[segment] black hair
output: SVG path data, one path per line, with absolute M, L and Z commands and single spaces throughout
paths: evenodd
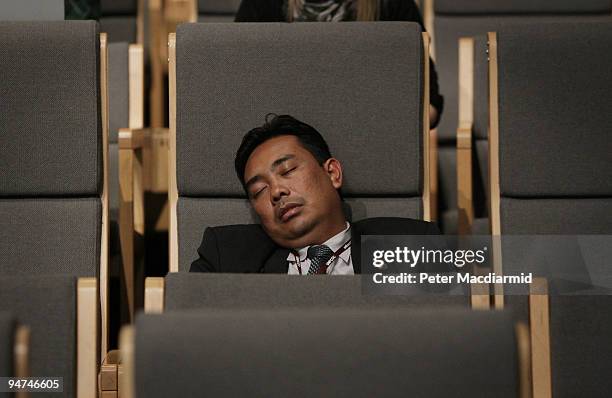
M 283 135 L 291 135 L 296 136 L 302 146 L 310 152 L 321 166 L 328 159 L 332 157 L 328 145 L 322 136 L 315 128 L 288 115 L 282 115 L 268 114 L 266 117 L 266 122 L 260 127 L 255 128 L 251 130 L 244 136 L 241 144 L 237 151 L 235 158 L 235 169 L 238 177 L 244 188 L 245 185 L 244 176 L 246 164 L 250 155 L 260 145 L 271 138 Z

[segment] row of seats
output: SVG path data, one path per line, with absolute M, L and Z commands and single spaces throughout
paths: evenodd
M 187 270 L 205 226 L 253 221 L 251 213 L 232 171 L 233 151 L 245 130 L 261 122 L 262 116 L 272 110 L 312 121 L 325 135 L 346 169 L 346 197 L 354 220 L 380 215 L 431 217 L 430 153 L 426 106 L 428 43 L 415 23 L 360 24 L 263 24 L 250 26 L 194 24 L 183 25 L 170 40 L 170 137 L 171 271 Z M 105 41 L 100 39 L 95 23 L 2 23 L 3 36 L 14 38 L 2 50 L 0 66 L 8 84 L 1 84 L 2 96 L 11 105 L 2 110 L 3 159 L 0 210 L 2 214 L 2 284 L 0 304 L 32 328 L 31 370 L 34 375 L 64 374 L 66 395 L 90 395 L 107 383 L 95 380 L 100 361 L 105 357 L 108 328 L 108 211 L 106 97 L 107 83 Z M 560 102 L 565 120 L 558 115 L 542 121 L 551 108 L 548 103 L 525 108 L 509 102 L 526 100 L 513 84 L 536 70 L 535 83 L 520 90 L 545 84 L 549 74 L 513 59 L 522 47 L 532 57 L 551 52 L 550 36 L 559 38 L 558 43 L 582 44 L 576 37 L 591 37 L 591 43 L 610 44 L 609 24 L 559 25 L 509 31 L 508 48 L 503 47 L 505 30 L 500 30 L 496 46 L 489 48 L 490 59 L 497 61 L 496 82 L 490 78 L 490 92 L 499 95 L 499 104 L 492 114 L 491 147 L 500 163 L 490 175 L 501 199 L 492 199 L 500 223 L 493 233 L 536 232 L 534 226 L 547 226 L 546 232 L 610 231 L 608 179 L 591 179 L 589 161 L 609 172 L 610 139 L 601 133 L 609 121 L 599 107 L 610 103 L 600 85 L 587 85 L 583 95 L 595 92 L 603 103 L 587 109 L 577 106 L 578 116 L 570 116 L 571 103 Z M 609 387 L 598 378 L 607 368 L 609 345 L 602 334 L 585 342 L 588 331 L 575 321 L 575 314 L 596 316 L 603 332 L 609 322 L 598 308 L 606 303 L 601 297 L 584 301 L 551 296 L 550 317 L 554 396 L 574 396 L 578 390 L 598 396 Z M 549 59 L 545 72 L 566 66 L 573 72 L 567 84 L 579 84 L 588 78 L 607 79 L 607 62 L 596 45 L 577 50 L 576 65 Z M 525 146 L 521 133 L 565 151 L 575 174 L 558 174 L 560 159 Z M 541 185 L 547 174 L 519 171 L 516 164 L 530 164 L 540 156 L 548 161 L 539 169 L 553 168 L 551 183 L 538 200 L 523 200 L 526 192 Z M 592 127 L 562 141 L 554 133 L 583 119 L 585 113 L 594 117 Z M 118 136 L 118 147 L 133 150 L 141 145 L 139 134 L 129 129 Z M 188 303 L 205 289 L 193 275 L 183 275 L 194 288 L 179 288 Z M 581 376 L 579 383 L 567 384 L 567 369 L 573 369 L 577 357 L 590 373 Z M 585 133 L 596 145 L 590 158 L 570 155 L 584 144 Z M 157 297 L 148 309 L 172 302 L 156 282 Z M 207 324 L 211 315 L 198 313 L 179 322 Z M 577 190 L 586 189 L 587 202 L 568 207 Z M 431 305 L 470 307 L 466 297 L 457 297 L 451 303 Z M 560 203 L 549 197 L 553 184 L 561 185 Z M 349 313 L 338 322 L 363 322 L 369 315 L 355 317 Z M 548 313 L 547 298 L 528 310 Z M 592 61 L 590 73 L 575 74 L 585 60 Z M 579 357 L 570 351 L 576 347 L 587 347 L 591 355 Z M 551 223 L 575 210 L 570 223 Z M 515 110 L 522 124 L 519 132 L 510 118 Z M 505 301 L 498 290 L 493 304 L 500 309 Z M 242 314 L 228 313 L 218 322 L 230 322 Z M 585 178 L 582 184 L 568 183 L 565 176 Z M 269 293 L 268 282 L 262 281 L 255 291 Z M 224 286 L 205 274 L 200 282 Z M 359 72 L 346 74 L 347 65 L 360 65 Z M 551 89 L 557 102 L 568 96 Z M 529 224 L 535 215 L 546 217 L 541 223 Z M 136 325 L 137 331 L 149 324 L 146 317 Z M 145 329 L 164 334 L 164 325 Z M 316 72 L 330 80 L 306 78 Z M 300 50 L 288 45 L 297 40 L 304 44 Z M 209 300 L 212 305 L 224 302 L 216 295 Z M 502 155 L 505 147 L 518 159 Z M 532 123 L 549 128 L 528 129 Z M 348 48 L 360 49 L 351 53 L 337 50 Z M 101 322 L 101 339 L 97 334 L 97 322 Z M 330 36 L 333 44 L 320 46 Z M 292 283 L 278 279 L 279 287 Z M 527 308 L 518 302 L 518 314 Z M 176 362 L 177 370 L 189 363 Z M 89 331 L 89 341 L 79 334 Z M 540 94 L 527 98 L 537 102 Z
M 463 209 L 461 202 L 462 196 L 457 191 L 458 179 L 466 174 L 457 162 L 457 129 L 462 127 L 459 123 L 461 110 L 459 90 L 468 83 L 458 72 L 459 50 L 458 42 L 460 38 L 485 36 L 487 32 L 496 31 L 505 27 L 549 23 L 610 22 L 612 18 L 612 6 L 610 2 L 597 0 L 544 2 L 505 0 L 491 2 L 479 1 L 425 0 L 421 5 L 426 28 L 432 37 L 432 54 L 436 64 L 441 92 L 445 98 L 445 108 L 436 131 L 438 142 L 439 170 L 438 175 L 439 221 L 445 233 L 464 233 L 457 209 Z M 475 210 L 480 217 L 486 216 L 486 204 L 483 197 L 479 195 Z M 480 133 L 486 135 L 486 123 Z M 478 115 L 474 114 L 474 123 L 478 123 Z
M 253 109 L 256 115 L 261 102 L 267 107 L 276 105 L 307 120 L 318 120 L 347 170 L 347 200 L 355 218 L 384 214 L 401 214 L 401 208 L 393 208 L 394 203 L 411 203 L 410 195 L 404 191 L 392 191 L 396 186 L 411 187 L 410 180 L 385 185 L 388 179 L 406 177 L 411 175 L 367 179 L 371 174 L 401 168 L 411 170 L 409 149 L 401 145 L 411 137 L 394 136 L 394 125 L 379 126 L 375 123 L 397 123 L 401 117 L 390 117 L 391 121 L 371 123 L 361 118 L 360 101 L 348 105 L 340 101 L 330 101 L 337 109 L 317 118 L 310 101 L 314 94 L 301 81 L 285 83 L 279 99 L 275 88 L 262 87 L 272 81 L 271 76 L 282 76 L 285 65 L 268 67 L 252 77 L 237 60 L 238 54 L 254 59 L 270 59 L 282 48 L 286 60 L 292 58 L 283 41 L 263 52 L 248 52 L 249 48 L 261 48 L 253 31 L 189 24 L 178 29 L 176 39 L 169 41 L 177 56 L 170 59 L 171 86 L 171 111 L 176 112 L 176 125 L 171 125 L 171 133 L 176 135 L 176 147 L 171 149 L 177 165 L 175 201 L 176 213 L 171 231 L 175 239 L 171 249 L 171 271 L 187 271 L 203 227 L 225 223 L 253 222 L 247 204 L 236 198 L 239 188 L 231 173 L 231 151 L 245 128 L 237 124 Z M 610 170 L 609 156 L 611 141 L 605 133 L 609 117 L 602 109 L 610 103 L 601 82 L 609 80 L 609 61 L 602 50 L 610 43 L 608 23 L 526 25 L 499 30 L 500 46 L 502 37 L 508 37 L 509 46 L 497 60 L 506 69 L 496 74 L 504 78 L 496 92 L 505 92 L 497 107 L 497 116 L 505 122 L 498 127 L 498 170 L 506 176 L 503 181 L 519 186 L 527 180 L 527 190 L 542 186 L 542 181 L 548 181 L 548 190 L 531 198 L 511 193 L 491 203 L 498 203 L 497 212 L 503 215 L 493 233 L 604 233 L 611 230 L 606 185 L 600 185 Z M 608 296 L 547 296 L 539 290 L 530 297 L 504 296 L 497 286 L 490 286 L 493 309 L 509 309 L 518 320 L 531 325 L 531 370 L 533 378 L 529 388 L 537 396 L 605 396 L 609 388 L 604 375 L 612 366 L 609 362 L 612 347 L 605 336 L 612 318 L 604 315 Z M 203 308 L 223 311 L 234 305 L 241 308 L 269 308 L 280 302 L 292 307 L 292 298 L 283 296 L 283 285 L 311 306 L 316 304 L 307 298 L 311 292 L 321 294 L 325 303 L 344 302 L 344 298 L 328 297 L 323 292 L 333 291 L 347 293 L 346 289 L 328 286 L 322 290 L 313 286 L 317 281 L 263 280 L 263 276 L 225 276 L 225 280 L 208 275 L 193 275 L 179 272 L 170 274 L 163 280 L 149 280 L 145 308 L 150 312 L 191 310 L 189 318 L 194 328 L 211 314 L 198 312 Z M 381 114 L 393 114 L 395 103 L 407 107 L 410 102 L 423 100 L 394 90 L 396 74 L 374 78 L 370 81 L 344 82 L 342 75 L 333 71 L 336 66 L 334 55 L 325 52 L 321 55 L 331 61 L 325 65 L 325 73 L 335 78 L 335 88 L 349 86 L 360 94 L 355 97 L 384 108 Z M 148 351 L 151 336 L 167 327 L 163 325 L 177 320 L 169 314 L 168 318 L 151 318 L 150 332 L 137 332 L 149 320 L 136 323 L 136 346 Z M 294 41 L 294 31 L 303 31 L 318 39 L 318 34 L 333 34 L 321 27 L 313 34 L 307 27 L 259 26 L 262 43 L 268 43 L 266 30 L 274 28 L 279 37 Z M 446 298 L 437 302 L 411 297 L 405 300 L 413 305 L 453 308 L 470 307 L 466 298 Z M 580 193 L 586 197 L 586 202 L 562 191 L 559 199 L 549 197 L 553 185 L 566 188 L 597 190 L 605 196 L 592 200 L 592 192 Z M 146 388 L 152 382 L 146 375 L 156 373 L 136 358 L 136 391 L 152 392 Z M 372 70 L 377 70 L 376 49 L 363 44 L 372 32 L 360 36 L 359 27 L 350 34 L 371 57 Z M 427 134 L 423 133 L 419 164 L 425 170 L 415 188 L 427 190 L 425 182 L 429 163 L 425 161 Z M 230 65 L 231 83 L 214 71 L 219 60 L 209 54 L 220 54 L 224 65 Z M 571 98 L 558 82 L 559 76 L 551 73 L 555 70 L 575 87 L 573 94 L 580 88 L 580 95 Z M 585 119 L 585 114 L 590 115 L 590 122 L 568 139 L 562 131 Z M 383 207 L 370 206 L 372 184 L 377 184 L 384 193 L 375 198 Z M 542 101 L 541 89 L 553 98 L 563 112 L 562 119 L 550 105 L 552 101 Z M 187 370 L 187 362 L 175 363 L 166 370 L 171 376 Z M 585 111 L 586 98 L 596 91 L 601 103 Z M 291 65 L 304 77 L 314 67 L 306 62 L 304 66 Z M 368 162 L 378 145 L 383 156 L 372 166 Z M 376 97 L 386 81 L 393 83 L 382 88 L 388 90 L 388 102 Z M 513 264 L 496 258 L 496 271 L 513 274 L 513 268 L 501 269 L 499 264 Z M 233 91 L 222 88 L 234 85 L 250 95 L 235 96 Z M 412 33 L 402 38 L 400 47 L 416 40 Z M 351 107 L 352 120 L 343 120 L 344 106 Z M 568 53 L 577 54 L 574 65 L 563 61 Z M 247 51 L 232 51 L 232 43 L 243 43 Z M 388 51 L 395 54 L 401 53 L 391 39 Z M 228 38 L 220 43 L 206 41 L 205 37 Z M 486 60 L 487 52 L 484 48 L 475 56 Z M 358 140 L 361 134 L 368 137 L 368 147 Z M 574 162 L 568 180 L 567 158 Z M 595 165 L 601 173 L 593 177 L 589 172 Z M 540 101 L 541 107 L 527 106 L 528 101 Z M 573 47 L 583 45 L 585 37 L 597 45 Z M 520 125 L 511 116 L 517 114 L 526 125 Z M 303 39 L 307 53 L 315 53 L 309 47 L 309 41 Z M 400 77 L 405 85 L 411 82 L 410 75 Z M 425 194 L 416 203 L 423 210 Z M 484 81 L 489 90 L 494 90 L 494 82 Z M 325 93 L 333 99 L 336 93 L 326 88 Z M 237 109 L 243 110 L 238 117 L 229 112 Z M 195 85 L 182 76 L 194 76 Z M 357 305 L 367 309 L 366 298 Z M 570 155 L 578 148 L 583 156 Z M 526 166 L 538 165 L 537 173 Z M 582 183 L 571 185 L 579 176 Z M 239 372 L 243 367 L 236 365 L 232 368 Z M 506 192 L 503 184 L 497 194 Z M 409 60 L 402 70 L 409 70 Z M 228 202 L 220 202 L 221 197 L 227 197 Z M 472 296 L 472 306 L 479 299 Z M 388 301 L 380 306 L 394 306 Z M 186 392 L 194 385 L 187 383 Z M 368 116 L 374 112 L 370 104 Z M 220 141 L 227 145 L 211 145 Z M 575 206 L 581 211 L 573 215 Z M 403 130 L 411 131 L 408 123 Z M 548 147 L 556 150 L 549 155 Z M 584 349 L 589 355 L 579 355 Z

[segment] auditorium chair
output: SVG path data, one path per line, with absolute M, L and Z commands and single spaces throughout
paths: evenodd
M 606 0 L 581 0 L 547 1 L 512 0 L 484 1 L 462 0 L 426 0 L 423 9 L 426 27 L 432 38 L 433 54 L 438 74 L 440 90 L 445 99 L 444 111 L 437 129 L 439 168 L 438 196 L 440 205 L 440 221 L 445 233 L 456 233 L 457 229 L 456 131 L 458 127 L 458 38 L 485 35 L 489 31 L 495 31 L 499 26 L 526 23 L 585 21 L 603 21 L 612 19 L 612 3 Z
M 612 138 L 611 93 L 609 83 L 612 79 L 612 54 L 609 50 L 612 43 L 612 23 L 554 23 L 548 24 L 501 28 L 495 33 L 489 33 L 489 115 L 490 206 L 491 228 L 494 237 L 516 235 L 612 235 Z M 578 290 L 570 294 L 554 293 L 546 294 L 554 279 L 537 282 L 540 286 L 529 296 L 505 295 L 506 286 L 494 285 L 495 308 L 511 307 L 522 317 L 529 317 L 531 325 L 533 380 L 534 397 L 606 397 L 611 390 L 612 348 L 609 331 L 612 327 L 611 295 L 591 295 L 588 291 Z M 500 251 L 505 245 L 499 245 L 500 254 L 495 256 L 494 269 L 497 274 L 514 274 L 520 265 L 513 261 L 514 252 Z M 601 281 L 610 280 L 609 265 L 599 277 Z M 586 251 L 583 256 L 595 255 Z
M 0 377 L 13 377 L 20 378 L 29 376 L 28 372 L 29 334 L 29 328 L 24 325 L 18 325 L 16 321 L 15 317 L 12 313 L 0 311 L 0 345 L 3 349 L 0 349 Z M 0 396 L 5 397 L 4 393 L 0 393 Z M 5 396 L 10 396 L 7 392 Z
M 109 43 L 120 42 L 144 44 L 144 0 L 100 0 L 100 15 L 99 22 L 101 31 L 107 33 L 108 37 Z
M 422 149 L 428 136 L 423 126 L 425 103 L 420 87 L 427 87 L 419 72 L 429 57 L 397 57 L 391 54 L 426 54 L 418 25 L 409 23 L 355 24 L 322 24 L 316 28 L 310 24 L 255 24 L 251 25 L 193 24 L 180 26 L 176 38 L 170 40 L 170 75 L 172 124 L 171 157 L 172 161 L 170 201 L 174 210 L 171 250 L 171 271 L 166 278 L 146 278 L 145 311 L 152 312 L 190 308 L 237 306 L 259 306 L 268 304 L 309 306 L 329 301 L 321 298 L 336 294 L 338 302 L 345 306 L 363 306 L 379 302 L 407 306 L 449 304 L 467 307 L 469 300 L 466 296 L 426 297 L 362 297 L 359 278 L 332 278 L 316 281 L 297 280 L 285 275 L 217 275 L 187 274 L 206 226 L 258 222 L 233 171 L 233 156 L 245 132 L 263 122 L 263 117 L 271 110 L 290 113 L 320 129 L 336 156 L 344 162 L 347 185 L 344 194 L 354 220 L 370 216 L 391 215 L 422 218 L 427 208 L 427 182 L 421 173 L 427 169 Z M 288 77 L 292 73 L 306 73 L 319 59 L 327 59 L 322 81 L 306 85 Z M 284 40 L 302 42 L 309 57 L 298 58 L 298 52 L 284 42 L 273 42 L 268 38 L 279 33 Z M 353 58 L 336 50 L 348 45 L 347 40 L 355 41 L 362 51 Z M 270 68 L 253 70 L 248 63 L 238 61 L 240 53 L 257 64 L 259 59 L 265 59 Z M 342 74 L 348 65 L 370 65 L 362 73 Z M 364 97 L 354 104 L 340 100 L 354 90 Z M 278 76 L 285 76 L 282 90 L 269 86 Z M 387 169 L 397 170 L 397 165 L 405 165 L 403 174 L 395 172 L 390 178 Z M 392 60 L 394 68 L 384 68 L 388 73 L 381 75 L 381 65 Z M 273 61 L 282 48 L 284 59 L 300 61 Z M 334 38 L 327 47 L 321 47 L 322 37 Z M 382 40 L 391 44 L 383 50 L 377 45 Z M 370 119 L 367 112 L 386 116 Z M 370 54 L 367 63 L 361 59 L 365 54 Z M 222 71 L 217 69 L 218 64 L 227 65 Z M 255 94 L 235 96 L 236 92 Z M 323 92 L 328 102 L 318 97 Z M 404 75 L 392 71 L 404 70 Z M 303 292 L 294 296 L 291 291 Z
M 59 22 L 0 22 L 0 72 L 2 76 L 0 118 L 0 234 L 0 309 L 12 312 L 20 323 L 31 327 L 30 376 L 60 376 L 64 378 L 64 396 L 94 397 L 96 393 L 96 378 L 99 359 L 106 349 L 108 315 L 108 237 L 107 147 L 106 35 L 98 33 L 97 23 L 93 21 L 65 21 Z
M 334 155 L 343 163 L 345 180 L 343 194 L 352 220 L 380 216 L 409 217 L 428 220 L 431 214 L 428 166 L 428 105 L 428 56 L 428 40 L 417 24 L 397 22 L 383 23 L 313 24 L 262 23 L 258 24 L 182 24 L 170 39 L 170 172 L 169 176 L 170 228 L 170 272 L 187 271 L 196 256 L 204 229 L 208 226 L 257 222 L 234 171 L 234 155 L 245 133 L 252 128 L 263 124 L 267 113 L 289 114 L 314 126 L 325 137 Z
M 198 0 L 198 22 L 233 22 L 241 2 L 240 0 Z
M 494 312 L 450 311 L 408 311 L 396 309 L 351 309 L 340 312 L 323 308 L 303 309 L 299 311 L 260 308 L 255 310 L 236 309 L 187 311 L 153 315 L 139 315 L 135 325 L 122 331 L 121 348 L 125 363 L 122 383 L 125 387 L 125 397 L 205 396 L 255 396 L 276 397 L 299 396 L 335 397 L 408 396 L 431 397 L 467 396 L 480 397 L 523 397 L 521 386 L 528 383 L 527 364 L 529 348 L 526 326 L 515 325 L 508 314 Z

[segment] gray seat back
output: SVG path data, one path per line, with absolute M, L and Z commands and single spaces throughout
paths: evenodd
M 135 43 L 137 40 L 137 26 L 138 0 L 100 0 L 100 31 L 107 33 L 109 42 L 120 42 Z
M 264 308 L 308 308 L 317 306 L 361 308 L 374 308 L 378 307 L 416 309 L 424 305 L 466 308 L 469 303 L 469 297 L 462 295 L 386 295 L 364 294 L 361 287 L 361 278 L 357 276 L 335 276 L 331 278 L 299 278 L 289 275 L 259 274 L 216 274 L 182 273 L 169 273 L 165 278 L 164 312 L 189 309 Z
M 76 278 L 69 275 L 20 276 L 16 277 L 0 275 L 0 311 L 9 311 L 16 315 L 16 319 L 20 324 L 27 325 L 30 329 L 29 369 L 31 377 L 63 377 L 63 397 L 74 397 L 76 380 Z M 3 376 L 10 374 L 2 372 Z
M 240 0 L 198 0 L 198 22 L 233 22 L 241 2 Z
M 136 392 L 138 396 L 157 397 L 180 395 L 289 397 L 294 396 L 341 397 L 404 397 L 408 396 L 431 397 L 466 396 L 487 397 L 495 390 L 495 397 L 516 397 L 518 389 L 516 342 L 511 320 L 502 312 L 438 311 L 410 311 L 395 309 L 358 309 L 334 310 L 317 308 L 296 310 L 262 309 L 213 311 L 209 310 L 140 316 L 136 322 L 135 345 Z
M 612 81 L 612 54 L 609 50 L 612 42 L 612 23 L 587 23 L 526 25 L 514 29 L 510 27 L 498 30 L 499 118 L 499 172 L 501 203 L 501 231 L 505 234 L 602 234 L 612 233 L 612 164 L 610 155 L 612 151 L 612 115 L 609 110 L 612 103 L 612 93 L 604 82 Z
M 0 351 L 0 374 L 4 377 L 10 377 L 14 376 L 14 358 L 13 354 L 14 344 L 14 336 L 16 324 L 14 316 L 10 312 L 0 311 L 0 347 L 3 347 Z
M 608 83 L 612 78 L 612 55 L 609 50 L 612 43 L 612 23 L 578 23 L 574 24 L 550 24 L 500 29 L 497 34 L 499 89 L 499 145 L 500 217 L 502 234 L 612 234 L 612 164 L 609 157 L 612 152 L 612 118 L 609 111 L 612 99 Z M 608 337 L 612 324 L 609 308 L 612 304 L 612 296 L 587 296 L 550 294 L 550 341 L 552 376 L 552 392 L 554 397 L 606 396 L 612 388 L 612 384 L 606 375 L 612 367 L 612 346 Z M 512 296 L 506 301 L 525 315 L 527 303 L 524 297 Z M 512 274 L 512 253 L 504 252 L 504 272 Z
M 420 27 L 413 23 L 389 22 L 385 23 L 312 24 L 263 23 L 255 24 L 182 24 L 177 31 L 176 53 L 178 229 L 180 270 L 187 270 L 194 257 L 204 229 L 208 226 L 257 222 L 249 207 L 241 185 L 234 173 L 234 156 L 243 136 L 251 129 L 262 124 L 267 113 L 290 114 L 314 126 L 327 139 L 333 154 L 344 164 L 345 182 L 343 191 L 354 220 L 369 217 L 391 215 L 418 218 L 422 217 L 423 171 L 422 149 L 423 53 Z

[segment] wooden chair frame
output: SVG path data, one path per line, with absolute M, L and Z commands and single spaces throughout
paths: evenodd
M 144 53 L 142 45 L 133 44 L 129 46 L 128 64 L 129 68 L 129 127 L 119 129 L 119 226 L 123 272 L 126 287 L 130 320 L 133 320 L 138 305 L 136 298 L 141 296 L 142 283 L 136 280 L 137 274 L 136 266 L 139 260 L 136 255 L 143 252 L 136 247 L 135 233 L 144 236 L 144 200 L 142 151 L 144 144 Z
M 428 33 L 424 32 L 422 34 L 423 51 L 424 73 L 423 110 L 422 115 L 423 119 L 423 177 L 424 181 L 422 198 L 423 218 L 426 221 L 433 221 L 437 212 L 437 208 L 432 191 L 432 185 L 437 186 L 437 168 L 435 163 L 431 159 L 437 159 L 437 144 L 431 145 L 431 138 L 429 125 L 430 89 L 430 72 L 429 68 L 430 40 Z M 434 132 L 434 138 L 436 137 Z
M 489 170 L 490 216 L 493 250 L 493 271 L 498 275 L 503 275 L 501 243 L 500 239 L 502 232 L 501 225 L 500 204 L 501 200 L 499 176 L 499 102 L 497 36 L 496 32 L 488 32 L 489 50 Z M 529 304 L 531 347 L 531 354 L 532 392 L 534 398 L 547 398 L 552 397 L 552 383 L 550 359 L 550 336 L 549 299 L 546 280 L 542 278 L 535 278 L 530 287 Z M 496 309 L 504 309 L 504 300 L 503 285 L 493 284 L 494 293 L 492 299 Z
M 474 90 L 474 38 L 459 38 L 458 92 L 459 118 L 457 132 L 457 181 L 458 231 L 459 235 L 467 235 L 471 233 L 474 216 L 473 193 L 473 179 L 472 170 L 473 160 L 472 156 L 473 148 L 473 112 Z
M 121 248 L 123 280 L 127 294 L 129 317 L 132 322 L 139 305 L 137 298 L 143 296 L 143 290 L 144 280 L 141 284 L 137 279 L 140 274 L 135 268 L 140 259 L 138 255 L 142 253 L 142 248 L 136 247 L 136 234 L 144 235 L 144 198 L 143 175 L 143 150 L 145 142 L 144 119 L 144 52 L 142 44 L 131 44 L 128 51 L 129 99 L 128 103 L 129 111 L 129 128 L 119 128 L 118 147 L 119 145 L 119 229 Z M 100 397 L 117 396 L 118 386 L 118 351 L 103 352 L 103 359 L 98 377 L 98 393 Z

